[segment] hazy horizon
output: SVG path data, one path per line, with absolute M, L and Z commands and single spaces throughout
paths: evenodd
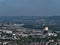
M 60 16 L 60 0 L 0 0 L 0 16 Z

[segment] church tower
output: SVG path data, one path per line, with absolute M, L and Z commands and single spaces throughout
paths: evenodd
M 44 35 L 45 34 L 48 33 L 48 29 L 49 31 L 48 26 L 45 26 L 43 30 Z

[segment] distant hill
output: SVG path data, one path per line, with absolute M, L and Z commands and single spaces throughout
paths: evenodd
M 52 20 L 57 23 L 60 23 L 60 16 L 52 16 L 48 17 L 44 16 L 46 17 L 40 16 L 9 16 L 11 17 L 8 16 L 6 17 L 0 17 L 0 22 L 19 22 L 23 23 L 21 22 L 25 23 L 23 22 L 28 23 L 35 23 L 37 21 L 35 20 L 44 19 L 48 21 L 51 21 Z
M 52 17 L 47 17 L 48 20 L 51 21 L 49 20 L 54 20 L 54 22 L 59 23 L 60 23 L 60 16 L 50 16 Z

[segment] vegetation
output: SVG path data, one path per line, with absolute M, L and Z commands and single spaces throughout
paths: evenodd
M 33 38 L 32 36 L 28 36 L 28 37 L 19 38 L 21 39 L 16 41 L 17 43 L 22 45 L 24 42 L 30 43 L 33 42 L 37 42 L 44 41 L 55 40 L 56 42 L 57 38 L 58 37 L 53 37 L 53 36 L 49 38 L 48 37 L 44 38 L 38 38 L 40 37 Z
M 22 26 L 25 28 L 34 29 L 41 29 L 42 27 L 41 26 L 37 26 L 33 24 L 31 25 L 26 25 Z
M 28 24 L 23 26 L 24 28 L 35 29 L 43 29 L 45 27 L 43 26 L 42 28 L 42 25 L 38 25 L 38 26 L 34 24 Z M 54 31 L 60 31 L 60 25 L 47 25 L 49 28 L 49 30 Z
M 53 25 L 49 26 L 49 29 L 53 31 L 60 31 L 60 25 Z

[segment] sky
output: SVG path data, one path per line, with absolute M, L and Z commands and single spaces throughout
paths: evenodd
M 58 16 L 56 15 L 60 16 L 60 0 L 0 0 L 0 16 Z

